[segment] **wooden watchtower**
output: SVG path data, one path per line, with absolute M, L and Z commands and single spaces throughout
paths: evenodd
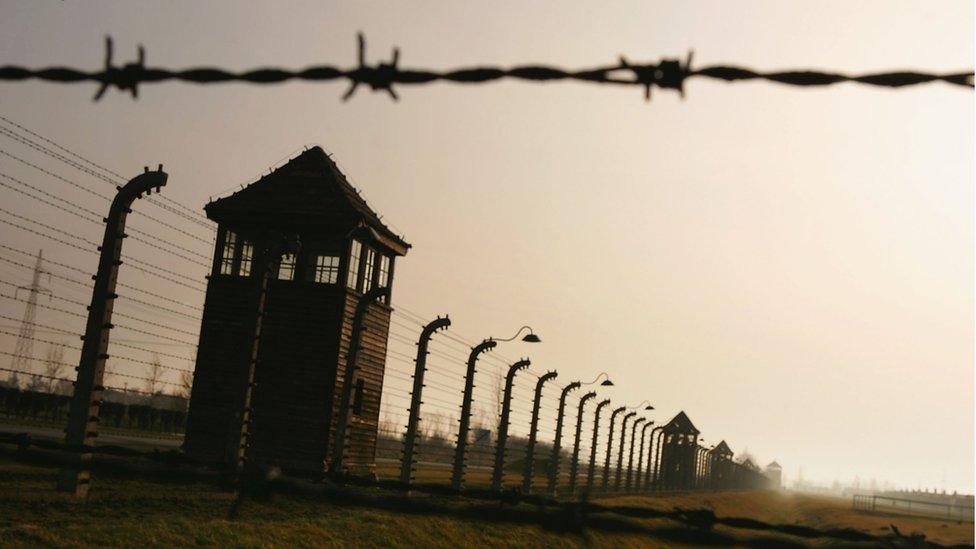
M 711 489 L 727 489 L 732 486 L 733 474 L 733 452 L 723 439 L 719 444 L 709 451 L 708 456 L 711 462 L 709 484 Z
M 661 429 L 663 438 L 661 449 L 659 478 L 661 487 L 666 490 L 674 490 L 689 489 L 695 486 L 695 470 L 697 462 L 697 438 L 700 432 L 693 424 L 685 413 L 681 411 Z
M 339 404 L 356 307 L 362 295 L 374 287 L 392 288 L 396 258 L 405 255 L 411 246 L 385 225 L 321 148 L 313 147 L 236 193 L 206 204 L 206 215 L 218 224 L 215 252 L 208 283 L 184 445 L 187 456 L 206 463 L 232 462 L 240 443 L 242 413 L 261 294 L 260 279 L 267 268 L 270 272 L 251 399 L 247 457 L 249 465 L 276 465 L 287 471 L 316 474 L 323 472 L 330 461 Z M 380 399 L 383 383 L 391 307 L 388 297 L 367 307 L 353 382 L 344 469 L 359 474 L 373 471 Z M 301 243 L 285 252 L 266 244 L 277 238 Z

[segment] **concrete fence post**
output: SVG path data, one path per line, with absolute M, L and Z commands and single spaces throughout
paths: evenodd
M 641 431 L 641 437 L 639 445 L 639 456 L 637 468 L 635 476 L 635 484 L 634 486 L 635 490 L 640 491 L 642 487 L 643 474 L 644 468 L 644 459 L 647 429 L 654 425 L 654 421 L 647 421 L 644 425 Z
M 636 431 L 639 425 L 645 422 L 647 418 L 637 418 L 633 423 L 631 429 L 631 439 L 629 448 L 628 465 L 625 484 L 625 490 L 630 491 L 632 487 L 634 458 L 634 449 L 636 438 Z
M 479 355 L 492 349 L 496 346 L 497 342 L 491 339 L 486 339 L 471 349 L 468 360 L 461 409 L 461 416 L 459 420 L 459 427 L 452 470 L 452 488 L 456 493 L 462 489 L 469 430 L 474 384 L 474 376 L 476 372 L 476 365 Z
M 551 370 L 539 378 L 535 389 L 534 400 L 530 428 L 530 432 L 526 450 L 522 488 L 523 494 L 530 494 L 532 489 L 532 483 L 534 472 L 534 454 L 538 430 L 538 425 L 542 394 L 542 390 L 545 383 L 557 377 L 557 372 Z
M 362 342 L 362 333 L 365 329 L 364 325 L 365 317 L 370 305 L 379 299 L 389 296 L 390 288 L 386 287 L 376 287 L 367 292 L 359 298 L 354 314 L 349 347 L 346 357 L 342 388 L 338 410 L 334 439 L 333 458 L 330 469 L 331 473 L 338 475 L 343 474 L 344 460 L 347 444 L 347 430 L 358 357 Z
M 104 389 L 103 382 L 112 318 L 118 269 L 121 264 L 121 250 L 126 234 L 124 233 L 127 215 L 131 212 L 131 205 L 138 198 L 166 185 L 168 177 L 160 165 L 157 171 L 151 172 L 145 167 L 145 172 L 133 178 L 120 188 L 112 202 L 106 218 L 97 271 L 93 278 L 94 282 L 80 358 L 70 404 L 65 441 L 67 445 L 78 454 L 61 470 L 58 481 L 58 490 L 74 493 L 77 498 L 87 498 L 91 480 L 92 447 L 98 434 L 99 413 Z
M 617 465 L 615 473 L 614 488 L 615 491 L 620 491 L 623 472 L 625 450 L 627 423 L 630 419 L 636 416 L 637 412 L 630 412 L 624 416 L 621 426 L 620 438 L 617 459 Z
M 511 365 L 507 373 L 499 422 L 496 438 L 495 455 L 491 488 L 495 492 L 500 491 L 502 487 L 506 447 L 514 379 L 517 372 L 530 366 L 530 361 L 526 358 Z
M 611 459 L 613 444 L 614 426 L 618 415 L 626 411 L 627 407 L 621 407 L 616 409 L 611 413 L 606 454 L 602 476 L 601 491 L 606 492 L 609 486 Z
M 598 443 L 599 425 L 601 412 L 603 408 L 610 404 L 610 399 L 599 402 L 595 410 L 594 422 L 590 454 L 590 460 L 588 465 L 587 482 L 587 491 L 592 492 L 594 488 L 595 478 L 596 459 Z
M 656 491 L 660 490 L 660 486 L 662 447 L 665 440 L 665 434 L 662 426 L 654 430 L 658 431 L 656 448 L 654 452 L 654 459 L 652 481 L 652 490 Z
M 575 381 L 564 387 L 561 393 L 558 408 L 556 426 L 552 451 L 549 466 L 549 471 L 547 491 L 551 496 L 555 497 L 561 458 L 561 438 L 565 413 L 566 401 L 568 394 L 582 385 L 579 381 Z
M 431 337 L 439 330 L 448 328 L 452 323 L 446 315 L 443 319 L 439 316 L 423 328 L 417 344 L 418 348 L 413 379 L 413 388 L 411 396 L 411 402 L 404 440 L 404 446 L 400 476 L 400 483 L 407 488 L 411 484 L 418 424 L 421 420 L 420 413 L 426 368 L 426 360 L 429 353 L 428 348 Z
M 596 396 L 596 392 L 588 392 L 581 397 L 578 406 L 576 425 L 575 429 L 574 444 L 570 465 L 569 492 L 571 494 L 575 493 L 577 482 L 579 461 L 580 443 L 582 432 L 582 426 L 586 402 Z

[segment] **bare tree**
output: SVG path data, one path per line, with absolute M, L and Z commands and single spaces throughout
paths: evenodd
M 154 353 L 150 366 L 149 377 L 147 380 L 147 390 L 151 395 L 155 395 L 157 392 L 157 387 L 162 376 L 163 366 L 158 355 Z
M 37 392 L 42 392 L 46 390 L 46 385 L 43 378 L 39 375 L 35 374 L 31 374 L 28 379 L 25 389 L 28 391 Z
M 180 378 L 179 395 L 183 398 L 188 400 L 190 398 L 193 381 L 193 372 L 186 370 L 181 372 Z
M 16 371 L 10 373 L 9 377 L 7 382 L 10 387 L 14 389 L 20 389 L 20 381 L 18 373 Z
M 47 376 L 46 387 L 47 392 L 52 393 L 58 392 L 61 387 L 60 379 L 63 375 L 65 366 L 64 361 L 64 343 L 56 345 L 48 345 L 44 362 L 44 375 Z
M 495 411 L 493 429 L 496 434 L 499 430 L 504 399 L 505 378 L 501 374 L 493 376 L 493 393 L 494 397 L 493 402 L 495 406 Z

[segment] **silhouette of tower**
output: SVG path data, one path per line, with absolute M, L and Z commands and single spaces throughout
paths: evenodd
M 17 372 L 30 372 L 33 358 L 33 345 L 35 333 L 35 322 L 37 297 L 41 292 L 50 294 L 50 290 L 40 287 L 40 280 L 41 274 L 47 272 L 42 270 L 42 259 L 43 251 L 40 250 L 37 257 L 30 286 L 19 286 L 15 292 L 15 296 L 22 290 L 26 290 L 28 294 L 27 302 L 18 335 L 10 367 L 13 371 L 10 376 L 11 384 L 18 384 Z

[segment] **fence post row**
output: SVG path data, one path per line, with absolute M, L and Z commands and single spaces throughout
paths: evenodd
M 634 458 L 634 449 L 636 437 L 636 431 L 639 425 L 645 422 L 647 418 L 637 418 L 632 425 L 631 432 L 631 439 L 629 448 L 628 467 L 626 477 L 625 488 L 628 492 L 632 487 L 633 472 Z
M 614 426 L 618 415 L 626 411 L 626 407 L 619 407 L 611 413 L 608 437 L 607 447 L 604 466 L 602 476 L 602 483 L 601 490 L 604 492 L 608 491 L 609 483 L 611 459 L 613 444 Z
M 630 412 L 624 416 L 621 426 L 620 438 L 617 459 L 617 467 L 615 472 L 614 489 L 615 491 L 619 491 L 621 487 L 625 449 L 626 435 L 627 424 L 628 420 L 636 416 L 637 412 Z
M 429 342 L 433 334 L 442 329 L 446 329 L 451 326 L 450 318 L 446 314 L 444 318 L 438 317 L 423 327 L 417 345 L 418 349 L 415 364 L 413 390 L 411 396 L 411 403 L 404 441 L 404 448 L 401 466 L 400 481 L 402 485 L 409 486 L 412 480 L 413 462 L 413 457 L 416 440 L 418 424 L 420 420 L 420 407 L 422 403 L 422 398 L 424 375 L 426 371 L 426 362 Z
M 503 480 L 505 456 L 511 404 L 512 392 L 515 376 L 517 372 L 530 366 L 530 359 L 523 359 L 511 365 L 507 373 L 502 405 L 496 437 L 495 456 L 491 489 L 496 492 L 501 490 Z
M 347 443 L 346 434 L 357 359 L 361 345 L 362 333 L 365 329 L 364 320 L 370 304 L 381 298 L 389 296 L 390 287 L 375 287 L 361 296 L 357 304 L 353 319 L 349 348 L 343 378 L 343 384 L 336 426 L 334 455 L 331 470 L 332 474 L 342 474 L 344 456 Z
M 555 497 L 559 470 L 561 446 L 561 440 L 566 401 L 568 394 L 582 385 L 579 381 L 575 381 L 564 387 L 561 393 L 559 403 L 557 414 L 557 419 L 553 445 L 549 467 L 548 492 L 551 496 Z
M 590 461 L 588 466 L 587 483 L 587 490 L 592 491 L 594 487 L 595 477 L 596 457 L 598 444 L 599 422 L 602 409 L 611 403 L 609 399 L 605 399 L 598 404 L 595 410 L 595 414 L 591 447 L 590 452 Z
M 496 346 L 497 342 L 489 338 L 472 348 L 468 359 L 459 424 L 452 474 L 452 489 L 458 493 L 462 488 L 469 428 L 474 385 L 473 383 L 476 365 L 479 355 L 492 349 Z
M 523 477 L 523 493 L 527 494 L 531 493 L 532 484 L 534 469 L 534 453 L 538 429 L 538 424 L 542 394 L 542 390 L 545 383 L 557 377 L 557 371 L 549 371 L 538 379 L 535 390 L 529 437 L 526 452 Z
M 168 177 L 160 164 L 157 171 L 151 172 L 147 168 L 119 189 L 111 204 L 104 231 L 97 272 L 93 277 L 94 283 L 86 324 L 86 329 L 70 406 L 65 440 L 67 445 L 77 450 L 79 454 L 59 473 L 58 490 L 70 492 L 81 498 L 87 498 L 91 479 L 90 463 L 93 455 L 89 450 L 95 443 L 104 388 L 103 384 L 111 324 L 118 270 L 122 262 L 120 258 L 127 215 L 133 202 L 145 193 L 150 195 L 153 187 L 158 191 L 166 185 Z
M 581 397 L 578 406 L 577 418 L 575 430 L 574 444 L 570 467 L 569 490 L 570 495 L 574 494 L 576 488 L 578 473 L 578 466 L 583 419 L 585 404 L 588 400 L 596 396 L 596 392 L 588 392 Z

